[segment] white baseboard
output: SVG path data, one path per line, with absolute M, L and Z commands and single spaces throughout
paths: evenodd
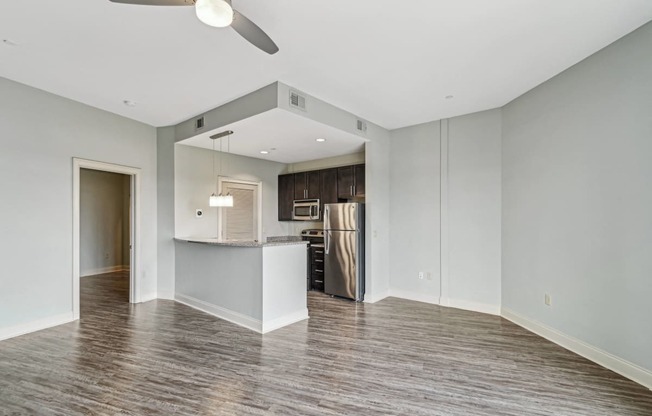
M 407 291 L 398 289 L 390 288 L 389 292 L 389 296 L 394 297 L 410 300 L 432 304 L 439 305 L 439 297 L 437 297 L 417 292 Z
M 45 318 L 5 328 L 0 328 L 0 341 L 33 332 L 68 323 L 75 320 L 72 311 L 66 313 Z
M 444 306 L 471 311 L 494 315 L 500 316 L 501 312 L 501 309 L 499 305 L 494 305 L 470 301 L 465 300 L 448 298 L 447 300 L 442 299 L 441 302 L 442 306 Z
M 262 327 L 262 333 L 265 334 L 275 330 L 297 322 L 304 320 L 309 319 L 308 309 L 307 308 L 295 312 L 275 319 L 263 322 Z
M 652 372 L 639 366 L 593 346 L 585 342 L 561 332 L 542 323 L 525 317 L 507 308 L 502 308 L 501 315 L 505 318 L 522 327 L 589 360 L 594 362 L 644 386 L 652 390 Z
M 81 272 L 81 277 L 85 277 L 115 272 L 124 271 L 129 271 L 130 267 L 129 265 L 118 265 L 116 266 L 112 266 L 94 269 L 85 270 Z
M 364 302 L 367 303 L 375 303 L 384 299 L 390 296 L 390 292 L 391 291 L 387 290 L 378 294 L 365 294 Z
M 192 297 L 176 293 L 175 296 L 175 301 L 179 302 L 188 306 L 238 325 L 252 330 L 262 334 L 263 326 L 261 321 L 237 312 L 232 311 Z

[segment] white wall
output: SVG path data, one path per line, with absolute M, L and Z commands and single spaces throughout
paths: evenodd
M 80 275 L 84 276 L 104 273 L 129 267 L 129 193 L 130 183 L 128 175 L 119 174 L 86 169 L 82 169 L 80 177 Z
M 648 24 L 515 100 L 503 109 L 503 204 L 502 289 L 503 307 L 642 367 L 652 371 L 652 187 L 650 183 L 652 176 L 652 24 Z M 544 306 L 544 293 L 552 295 L 552 307 Z
M 212 158 L 214 153 L 216 158 L 216 176 L 219 169 L 219 152 L 180 144 L 175 144 L 175 232 L 177 237 L 194 237 L 215 238 L 217 234 L 217 208 L 210 208 L 208 204 L 209 196 L 216 190 L 216 180 L 213 174 Z M 223 165 L 222 175 L 237 179 L 255 181 L 262 181 L 263 203 L 263 241 L 269 236 L 288 235 L 288 226 L 283 222 L 278 222 L 278 175 L 286 169 L 285 164 L 230 154 L 224 154 L 222 161 Z M 201 218 L 195 218 L 195 210 L 199 208 L 203 209 L 205 215 Z
M 156 292 L 157 261 L 156 238 L 156 140 L 154 128 L 128 119 L 4 79 L 0 78 L 0 166 L 3 173 L 0 177 L 0 188 L 6 197 L 0 198 L 0 252 L 2 256 L 2 271 L 0 275 L 0 335 L 5 329 L 45 320 L 72 318 L 72 158 L 76 157 L 142 168 L 142 237 L 140 259 L 142 268 L 141 283 L 142 294 L 146 297 Z

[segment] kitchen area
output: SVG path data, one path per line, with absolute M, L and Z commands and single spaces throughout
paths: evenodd
M 344 302 L 363 301 L 365 292 L 365 139 L 352 134 L 277 109 L 175 143 L 175 219 L 176 277 L 175 300 L 258 332 L 265 333 L 308 318 L 307 302 L 308 292 L 322 292 Z

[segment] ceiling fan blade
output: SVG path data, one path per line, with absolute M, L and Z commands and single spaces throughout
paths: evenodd
M 235 31 L 252 44 L 265 52 L 269 54 L 274 54 L 279 51 L 279 48 L 265 32 L 250 20 L 234 9 L 234 17 L 231 26 Z
M 139 5 L 164 6 L 191 6 L 195 4 L 195 0 L 108 0 L 115 3 Z

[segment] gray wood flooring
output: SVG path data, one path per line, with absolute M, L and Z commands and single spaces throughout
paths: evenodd
M 127 276 L 119 273 L 82 279 L 81 321 L 0 342 L 0 414 L 82 414 L 323 415 L 648 415 L 652 415 L 652 392 L 616 374 L 567 351 L 499 317 L 390 298 L 373 305 L 357 304 L 316 293 L 308 295 L 311 319 L 262 336 L 174 302 L 159 300 L 137 305 L 127 304 Z

